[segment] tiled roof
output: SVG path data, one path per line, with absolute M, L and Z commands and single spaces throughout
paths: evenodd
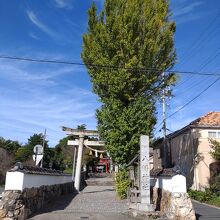
M 11 172 L 21 172 L 27 174 L 31 174 L 44 175 L 61 176 L 67 176 L 65 175 L 69 176 L 69 174 L 66 174 L 58 170 L 51 169 L 38 167 L 36 166 L 25 166 L 19 162 L 15 164 L 14 168 L 12 168 L 12 169 L 8 171 Z
M 150 171 L 150 175 L 153 177 L 159 176 L 170 177 L 174 176 L 180 173 L 178 172 L 173 168 L 162 168 L 160 169 L 153 169 Z
M 196 119 L 186 126 L 168 135 L 167 134 L 167 138 L 172 138 L 178 136 L 178 135 L 183 133 L 186 130 L 191 128 L 195 128 L 199 127 L 212 128 L 216 127 L 219 128 L 220 126 L 220 112 L 210 112 L 205 115 Z
M 220 126 L 220 112 L 209 112 L 209 113 L 191 122 L 190 125 L 195 125 L 196 127 L 196 125 L 200 126 L 198 125 L 205 126 Z

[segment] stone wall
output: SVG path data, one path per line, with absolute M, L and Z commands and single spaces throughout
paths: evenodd
M 31 215 L 42 208 L 47 203 L 53 200 L 61 195 L 69 193 L 76 193 L 73 183 L 71 182 L 72 183 L 67 183 L 56 185 L 42 186 L 38 188 L 26 188 L 22 191 L 18 190 L 10 190 L 4 191 L 2 198 L 0 202 L 0 220 L 24 220 Z
M 168 219 L 183 220 L 196 220 L 195 213 L 194 209 L 193 208 L 191 200 L 188 195 L 187 193 L 176 193 L 178 192 L 172 193 L 159 188 L 154 187 L 152 188 L 151 189 L 151 195 L 152 201 L 151 201 L 154 205 L 157 211 L 160 211 L 161 216 L 164 216 L 170 218 Z

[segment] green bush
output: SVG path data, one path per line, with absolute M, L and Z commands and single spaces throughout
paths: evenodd
M 217 196 L 213 198 L 209 201 L 207 202 L 212 205 L 219 206 L 220 208 L 220 196 Z
M 116 191 L 118 195 L 121 198 L 119 199 L 123 199 L 127 198 L 127 192 L 130 186 L 130 183 L 128 171 L 125 169 L 120 170 L 117 174 L 116 172 Z
M 191 199 L 197 200 L 201 202 L 205 199 L 204 198 L 205 192 L 201 191 L 197 191 L 193 190 L 189 189 L 191 190 L 188 190 L 188 193 Z
M 213 182 L 210 186 L 210 190 L 218 196 L 220 196 L 220 175 L 219 175 L 215 177 Z
M 191 199 L 194 199 L 200 202 L 208 203 L 211 204 L 215 205 L 220 206 L 220 196 L 214 192 L 213 193 L 212 188 L 206 188 L 205 191 L 201 191 L 189 190 L 188 193 Z

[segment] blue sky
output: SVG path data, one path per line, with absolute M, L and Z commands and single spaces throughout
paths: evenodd
M 87 128 L 96 129 L 95 111 L 100 105 L 96 96 L 92 93 L 90 80 L 84 67 L 24 62 L 0 59 L 0 136 L 25 143 L 31 134 L 43 132 L 46 127 L 50 146 L 54 146 L 65 135 L 61 130 L 61 125 L 75 127 L 79 124 L 87 124 Z M 87 26 L 87 11 L 93 0 L 78 1 L 74 0 L 48 0 L 42 1 L 36 0 L 28 1 L 0 0 L 0 54 L 12 56 L 32 57 L 37 58 L 68 60 L 80 62 L 80 57 L 82 41 L 82 34 L 86 32 Z M 220 72 L 220 13 L 220 2 L 216 0 L 209 1 L 205 0 L 171 0 L 172 18 L 177 22 L 177 30 L 175 36 L 175 46 L 177 50 L 178 61 L 174 69 L 181 70 L 207 72 Z M 169 119 L 167 124 L 169 129 L 174 131 L 196 118 L 210 111 L 220 111 L 219 93 L 220 82 L 218 82 L 199 98 L 177 114 Z M 168 100 L 167 112 L 168 116 L 177 110 L 217 78 L 212 76 L 207 77 L 182 75 L 178 84 L 174 91 L 175 98 Z M 161 104 L 158 102 L 158 121 L 161 121 Z M 100 9 L 103 5 L 103 0 L 95 0 Z

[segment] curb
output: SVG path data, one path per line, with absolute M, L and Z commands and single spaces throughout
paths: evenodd
M 206 205 L 206 206 L 220 210 L 220 207 L 212 205 L 205 203 L 203 203 L 193 199 L 191 199 L 192 201 L 199 204 Z

